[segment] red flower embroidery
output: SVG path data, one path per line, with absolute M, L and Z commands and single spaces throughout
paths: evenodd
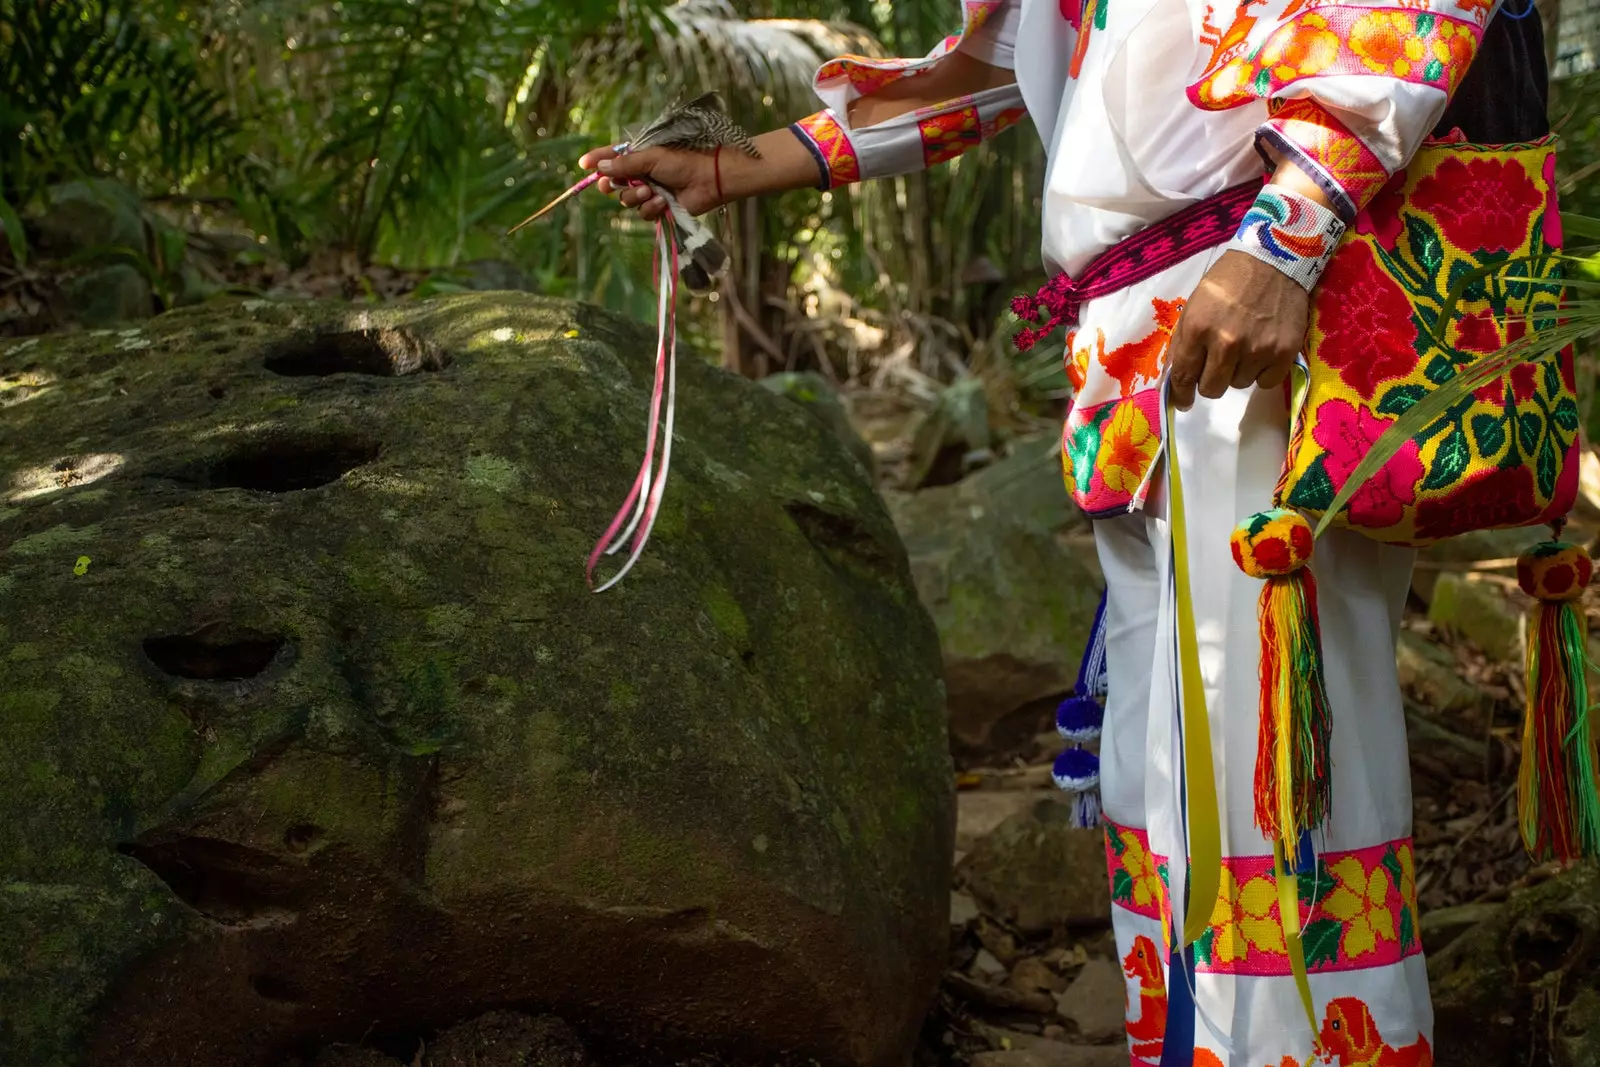
M 1525 321 L 1518 319 L 1510 322 L 1503 336 L 1492 311 L 1484 309 L 1463 317 L 1456 327 L 1455 348 L 1461 352 L 1493 353 L 1525 336 L 1527 329 Z M 1521 403 L 1532 397 L 1537 387 L 1538 366 L 1530 362 L 1513 367 L 1510 378 L 1516 400 Z M 1502 376 L 1483 385 L 1474 394 L 1479 401 L 1498 404 L 1505 399 L 1506 377 Z
M 1317 325 L 1321 332 L 1318 354 L 1324 362 L 1338 370 L 1343 382 L 1364 396 L 1375 397 L 1382 383 L 1412 375 L 1418 359 L 1414 347 L 1418 332 L 1407 295 L 1395 281 L 1382 272 L 1369 245 L 1351 241 L 1337 252 L 1326 270 L 1318 290 L 1316 307 Z
M 1543 165 L 1542 176 L 1547 188 L 1547 193 L 1543 226 L 1543 233 L 1546 244 L 1552 248 L 1559 249 L 1563 247 L 1563 229 L 1560 214 L 1559 205 L 1555 154 L 1551 151 L 1546 157 Z
M 1349 520 L 1360 526 L 1379 529 L 1395 525 L 1403 519 L 1405 510 L 1416 498 L 1416 487 L 1424 474 L 1416 441 L 1409 441 L 1353 495 L 1349 507 Z M 1326 471 L 1334 485 L 1341 488 L 1350 474 L 1387 427 L 1390 421 L 1340 399 L 1318 407 L 1313 439 L 1326 453 Z
M 1436 218 L 1447 241 L 1460 251 L 1470 253 L 1490 250 L 1511 251 L 1522 247 L 1527 239 L 1533 213 L 1545 204 L 1546 197 L 1533 182 L 1522 163 L 1516 160 L 1475 159 L 1468 162 L 1448 158 L 1431 174 L 1418 183 L 1411 201 L 1413 207 Z
M 1486 529 L 1516 524 L 1534 515 L 1536 510 L 1533 472 L 1530 466 L 1523 464 L 1508 468 L 1491 468 L 1453 487 L 1441 496 L 1422 500 L 1417 507 L 1416 537 L 1422 540 L 1441 538 L 1476 529 Z
M 1405 203 L 1404 190 L 1407 175 L 1402 171 L 1394 175 L 1380 190 L 1356 219 L 1356 233 L 1364 235 L 1372 235 L 1383 247 L 1391 249 L 1397 246 L 1404 227 L 1399 211 Z

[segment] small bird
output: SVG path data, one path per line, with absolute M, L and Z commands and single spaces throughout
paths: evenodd
M 654 147 L 710 151 L 722 146 L 736 147 L 754 159 L 761 156 L 748 134 L 728 117 L 718 92 L 712 90 L 684 103 L 673 103 L 657 118 L 631 132 L 626 142 L 616 147 L 620 154 Z M 666 200 L 674 229 L 674 239 L 679 251 L 679 277 L 693 293 L 709 292 L 713 281 L 728 270 L 729 256 L 709 228 L 692 216 L 670 191 L 652 182 L 653 189 Z M 600 176 L 597 172 L 586 177 L 511 230 L 511 234 L 553 210 L 558 205 L 597 182 Z

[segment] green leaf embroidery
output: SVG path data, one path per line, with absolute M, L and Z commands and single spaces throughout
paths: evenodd
M 1331 503 L 1336 491 L 1326 470 L 1325 457 L 1318 457 L 1301 476 L 1294 486 L 1290 494 L 1289 503 L 1292 507 L 1315 511 L 1325 510 Z
M 1408 214 L 1405 218 L 1406 235 L 1412 258 L 1425 270 L 1427 278 L 1436 292 L 1438 287 L 1438 277 L 1443 265 L 1444 257 L 1443 244 L 1437 232 L 1423 218 Z
M 1126 852 L 1126 845 L 1119 833 L 1108 827 L 1106 831 L 1106 837 L 1108 846 L 1114 856 L 1119 858 Z
M 1133 898 L 1134 881 L 1129 871 L 1119 869 L 1113 873 L 1112 882 L 1112 897 L 1115 902 L 1130 902 Z
M 1424 13 L 1418 16 L 1416 27 L 1418 35 L 1425 37 L 1433 32 L 1437 20 L 1435 16 L 1430 13 Z M 1430 79 L 1438 77 L 1436 75 L 1429 75 Z
M 1439 445 L 1428 473 L 1421 486 L 1422 490 L 1440 489 L 1453 485 L 1464 475 L 1471 460 L 1471 451 L 1467 436 L 1460 426 L 1456 425 Z
M 1562 383 L 1560 370 L 1557 361 L 1550 361 L 1545 363 L 1542 369 L 1542 373 L 1544 380 L 1544 391 L 1551 396 L 1559 396 L 1562 391 Z
M 1303 907 L 1308 908 L 1320 905 L 1324 899 L 1334 888 L 1335 882 L 1324 860 L 1319 856 L 1315 868 L 1299 872 L 1296 876 L 1299 901 Z
M 1477 272 L 1477 264 L 1468 258 L 1461 258 L 1454 263 L 1449 273 L 1448 290 L 1452 293 L 1456 293 L 1456 287 L 1469 278 L 1474 279 L 1462 288 L 1459 294 L 1459 299 L 1464 302 L 1476 302 L 1488 299 L 1487 280 L 1481 277 L 1473 277 Z
M 1214 944 L 1217 932 L 1215 927 L 1207 929 L 1195 944 L 1195 952 L 1197 963 L 1206 965 L 1210 965 L 1214 950 Z
M 1424 369 L 1424 376 L 1435 385 L 1443 384 L 1456 376 L 1456 368 L 1447 356 L 1441 354 L 1435 356 Z
M 1312 921 L 1305 926 L 1302 936 L 1306 963 L 1309 970 L 1337 964 L 1343 926 L 1337 919 L 1323 918 Z
M 1424 69 L 1424 77 L 1429 81 L 1437 81 L 1443 76 L 1443 64 L 1439 59 L 1434 59 L 1428 63 Z
M 1505 420 L 1502 416 L 1488 413 L 1480 413 L 1471 418 L 1471 431 L 1479 452 L 1486 459 L 1491 459 L 1499 454 L 1507 443 Z
M 1551 414 L 1551 419 L 1558 428 L 1570 435 L 1577 432 L 1579 424 L 1579 414 L 1577 406 L 1573 399 L 1569 397 L 1562 397 L 1557 403 Z
M 1414 919 L 1411 908 L 1407 905 L 1402 905 L 1400 910 L 1399 939 L 1402 954 L 1409 953 L 1415 943 Z
M 1547 497 L 1553 495 L 1560 468 L 1557 451 L 1552 435 L 1545 435 L 1539 448 L 1535 469 L 1540 494 Z
M 1396 849 L 1392 846 L 1387 848 L 1380 864 L 1388 871 L 1391 877 L 1392 884 L 1397 887 L 1401 884 L 1403 871 Z
M 1537 448 L 1544 429 L 1544 419 L 1538 411 L 1522 411 L 1517 416 L 1518 443 L 1524 453 L 1531 456 Z
M 1378 413 L 1393 416 L 1402 415 L 1426 395 L 1427 390 L 1423 386 L 1415 384 L 1402 384 L 1393 387 L 1382 396 L 1376 408 Z

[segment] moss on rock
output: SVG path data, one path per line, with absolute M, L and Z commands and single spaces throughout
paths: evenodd
M 537 1002 L 574 1020 L 639 1042 L 864 1064 L 898 1062 L 908 1051 L 943 964 L 952 803 L 935 630 L 913 594 L 905 556 L 881 502 L 839 439 L 800 408 L 691 359 L 682 367 L 672 486 L 648 553 L 621 587 L 597 597 L 584 587 L 582 561 L 632 480 L 650 382 L 651 339 L 638 327 L 586 306 L 534 297 L 458 295 L 376 312 L 252 301 L 178 311 L 149 322 L 137 337 L 74 335 L 0 349 L 0 381 L 27 371 L 34 384 L 0 428 L 11 512 L 1 527 L 0 712 L 10 743 L 0 782 L 0 1003 L 0 1060 L 47 1067 L 80 1063 L 264 1064 L 297 1043 L 440 1025 L 502 1003 Z

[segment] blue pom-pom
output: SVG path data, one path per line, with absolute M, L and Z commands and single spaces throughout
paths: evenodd
M 1062 790 L 1075 793 L 1086 793 L 1098 787 L 1100 764 L 1098 757 L 1093 753 L 1081 747 L 1074 747 L 1066 750 L 1057 757 L 1053 769 L 1053 779 Z
M 1063 700 L 1058 707 L 1056 717 L 1058 731 L 1065 740 L 1080 744 L 1100 737 L 1105 713 L 1098 702 L 1091 697 L 1076 694 Z

